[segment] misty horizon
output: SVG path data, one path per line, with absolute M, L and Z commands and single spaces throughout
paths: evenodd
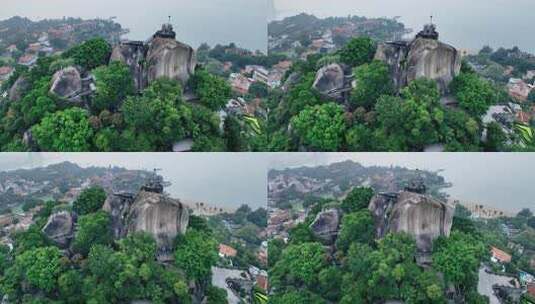
M 415 170 L 417 169 L 435 172 L 444 177 L 452 186 L 442 190 L 453 199 L 468 203 L 477 203 L 511 212 L 517 212 L 524 208 L 533 208 L 535 199 L 535 188 L 531 187 L 531 183 L 535 178 L 535 165 L 531 160 L 533 155 L 529 153 L 393 153 L 288 153 L 283 156 L 279 154 L 278 158 L 270 161 L 269 169 L 276 169 L 293 168 L 302 166 L 315 167 L 328 165 L 348 160 L 357 162 L 366 167 L 375 166 L 387 167 L 394 166 Z
M 255 158 L 250 155 L 233 154 L 233 156 L 213 155 L 204 153 L 194 154 L 150 153 L 129 153 L 125 154 L 115 153 L 9 153 L 0 158 L 0 171 L 10 171 L 20 169 L 30 169 L 43 167 L 64 162 L 70 162 L 84 168 L 91 167 L 118 167 L 133 170 L 140 170 L 151 171 L 155 168 L 163 169 L 157 173 L 172 184 L 164 190 L 172 197 L 191 202 L 203 202 L 215 207 L 223 207 L 229 209 L 235 209 L 243 204 L 247 204 L 253 209 L 267 206 L 266 171 L 266 165 L 256 164 Z M 242 170 L 236 170 L 242 163 L 246 169 Z
M 312 14 L 320 18 L 332 17 L 336 16 L 343 17 L 350 15 L 372 18 L 386 17 L 390 18 L 399 17 L 399 21 L 405 24 L 406 28 L 412 29 L 414 35 L 429 21 L 431 14 L 440 34 L 440 39 L 459 48 L 476 51 L 487 45 L 496 48 L 502 47 L 509 48 L 516 46 L 525 51 L 535 54 L 535 42 L 532 38 L 532 13 L 535 9 L 535 2 L 528 0 L 516 0 L 513 6 L 511 2 L 496 0 L 485 1 L 481 0 L 470 1 L 458 0 L 445 1 L 435 0 L 412 0 L 401 2 L 393 0 L 378 0 L 374 1 L 358 0 L 335 0 L 327 2 L 320 0 L 270 0 L 269 19 L 274 20 L 279 20 L 302 13 Z
M 31 20 L 56 19 L 67 17 L 90 19 L 96 18 L 105 19 L 116 17 L 115 21 L 131 31 L 124 38 L 132 40 L 146 40 L 155 32 L 160 29 L 163 23 L 167 23 L 169 16 L 177 34 L 177 40 L 189 44 L 195 48 L 199 47 L 203 43 L 207 43 L 212 47 L 218 44 L 227 45 L 232 43 L 252 51 L 259 50 L 267 53 L 267 8 L 265 0 L 155 0 L 150 2 L 150 9 L 146 0 L 132 0 L 128 2 L 128 9 L 125 9 L 125 2 L 117 0 L 95 0 L 90 2 L 77 0 L 55 0 L 46 2 L 38 0 L 21 0 L 3 6 L 0 12 L 0 19 L 4 20 L 16 16 L 25 17 Z

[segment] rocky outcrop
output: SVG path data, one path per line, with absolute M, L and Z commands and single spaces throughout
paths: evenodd
M 117 193 L 108 196 L 103 206 L 103 210 L 109 213 L 111 218 L 111 227 L 113 235 L 115 239 L 121 239 L 127 235 L 126 219 L 127 219 L 130 208 L 134 201 L 135 197 L 133 194 L 125 193 Z
M 80 73 L 76 68 L 71 66 L 60 70 L 55 73 L 52 78 L 52 85 L 49 92 L 65 99 L 68 99 L 79 94 L 82 89 L 82 79 Z
M 120 239 L 131 233 L 142 232 L 150 234 L 156 241 L 158 248 L 158 259 L 161 261 L 167 261 L 172 259 L 171 250 L 175 239 L 177 235 L 185 233 L 189 222 L 189 213 L 186 207 L 178 200 L 169 197 L 163 193 L 163 187 L 161 177 L 154 176 L 150 181 L 146 183 L 136 195 L 127 193 L 118 193 L 108 196 L 103 206 L 103 210 L 109 213 L 111 217 L 111 228 L 115 239 Z
M 30 84 L 25 78 L 21 76 L 21 77 L 18 78 L 10 89 L 9 92 L 9 100 L 12 101 L 18 101 L 21 99 L 23 92 L 24 92 L 28 89 Z
M 60 248 L 65 248 L 69 247 L 70 242 L 74 236 L 74 232 L 75 220 L 73 216 L 70 212 L 65 211 L 61 211 L 53 214 L 49 217 L 47 222 L 42 229 L 43 234 L 45 235 Z
M 344 88 L 345 84 L 345 77 L 343 68 L 338 64 L 334 63 L 323 67 L 317 72 L 315 80 L 313 84 L 313 88 L 319 91 L 322 95 L 331 97 L 340 99 L 341 95 L 338 91 Z
M 129 41 L 124 41 L 114 47 L 109 61 L 119 61 L 125 64 L 129 67 L 132 77 L 133 77 L 135 86 L 138 91 L 141 91 L 147 84 L 147 79 L 144 66 L 147 48 L 143 42 Z
M 165 24 L 148 42 L 134 41 L 124 41 L 114 47 L 111 56 L 111 61 L 120 61 L 124 63 L 129 67 L 134 79 L 135 85 L 138 91 L 142 90 L 153 81 L 160 78 L 168 78 L 180 81 L 183 86 L 193 74 L 197 63 L 195 50 L 190 46 L 175 40 L 176 35 L 173 30 L 171 25 Z
M 194 73 L 196 62 L 196 57 L 194 49 L 188 45 L 184 44 L 173 39 L 163 38 L 156 36 L 150 41 L 146 59 L 147 65 L 147 78 L 149 83 L 159 78 L 166 78 L 178 80 L 184 85 L 186 84 L 188 80 Z
M 128 224 L 127 229 L 127 233 L 144 232 L 151 234 L 155 239 L 157 243 L 159 251 L 159 257 L 164 258 L 172 250 L 173 242 L 177 235 L 185 233 L 189 222 L 189 213 L 186 207 L 178 200 L 170 198 L 164 194 L 145 191 L 140 191 L 136 197 L 129 211 L 127 219 Z
M 381 238 L 388 232 L 396 233 L 401 232 L 407 233 L 415 238 L 419 253 L 424 254 L 429 254 L 432 250 L 432 242 L 440 236 L 449 236 L 454 212 L 453 207 L 445 203 L 424 194 L 406 191 L 393 194 L 379 194 L 374 196 L 370 202 L 369 209 L 374 217 L 376 230 L 376 237 Z
M 337 208 L 332 208 L 323 211 L 317 214 L 315 220 L 311 223 L 310 227 L 315 237 L 322 241 L 323 244 L 328 245 L 333 245 L 338 235 L 341 218 L 341 213 Z
M 31 148 L 29 149 L 33 150 L 33 147 L 36 145 L 33 136 L 32 131 L 33 130 L 29 129 L 23 133 L 23 136 L 22 141 L 25 146 Z
M 461 64 L 461 56 L 457 49 L 450 45 L 438 41 L 438 33 L 431 35 L 427 33 L 423 30 L 415 39 L 410 42 L 403 41 L 382 43 L 378 47 L 374 59 L 383 61 L 389 66 L 392 79 L 395 86 L 398 90 L 414 80 L 421 78 L 431 79 L 436 81 L 442 93 L 447 93 L 449 84 L 460 72 Z

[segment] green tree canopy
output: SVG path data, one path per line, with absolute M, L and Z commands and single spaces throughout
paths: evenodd
M 341 61 L 346 64 L 352 67 L 356 67 L 369 62 L 373 59 L 376 50 L 376 46 L 374 42 L 368 37 L 358 37 L 354 38 L 341 49 L 338 52 Z
M 344 199 L 342 202 L 341 207 L 342 210 L 347 213 L 358 211 L 365 209 L 367 209 L 371 199 L 373 197 L 374 193 L 373 189 L 368 187 L 354 187 L 351 191 Z
M 455 77 L 450 86 L 451 90 L 459 102 L 459 106 L 465 110 L 471 115 L 475 117 L 479 117 L 486 113 L 490 105 L 495 104 L 497 101 L 498 94 L 492 85 L 486 80 L 482 79 L 479 75 L 471 73 L 461 73 L 459 76 Z
M 192 121 L 192 109 L 182 102 L 182 98 L 180 85 L 176 82 L 162 79 L 157 81 L 152 84 L 144 91 L 142 96 L 128 97 L 121 107 L 126 128 L 121 137 L 124 142 L 122 150 L 131 151 L 170 151 L 173 143 L 183 138 L 192 132 L 194 125 Z
M 290 121 L 301 143 L 312 151 L 338 151 L 343 143 L 343 139 L 346 128 L 344 117 L 344 111 L 341 106 L 334 103 L 325 104 L 306 108 Z
M 39 147 L 44 151 L 73 152 L 91 151 L 91 141 L 93 134 L 93 130 L 89 124 L 87 111 L 77 108 L 70 108 L 65 110 L 46 115 L 41 122 L 32 128 L 32 133 Z
M 98 244 L 107 245 L 111 243 L 112 239 L 110 224 L 111 223 L 110 216 L 104 211 L 97 211 L 99 212 L 83 215 L 78 220 L 78 229 L 73 244 L 74 250 L 86 256 L 93 245 Z
M 56 247 L 41 247 L 27 251 L 16 257 L 14 268 L 22 272 L 23 280 L 35 287 L 45 292 L 50 292 L 57 287 L 57 280 L 61 272 L 63 267 L 60 260 L 62 256 L 58 248 Z
M 88 70 L 91 70 L 97 67 L 102 65 L 106 65 L 110 56 L 111 52 L 111 47 L 104 39 L 100 38 L 94 38 L 76 46 L 72 48 L 62 55 L 66 58 L 73 58 L 78 66 L 79 65 Z
M 231 96 L 231 88 L 225 79 L 215 76 L 204 70 L 198 70 L 192 78 L 191 82 L 194 90 L 203 105 L 212 110 L 216 111 L 222 108 L 228 101 Z
M 119 61 L 114 61 L 108 65 L 99 67 L 92 72 L 95 77 L 96 91 L 90 106 L 95 113 L 99 113 L 103 110 L 113 110 L 117 109 L 122 101 L 128 96 L 134 94 L 134 84 L 132 76 L 127 65 Z
M 249 88 L 249 94 L 250 94 L 255 97 L 259 98 L 263 98 L 267 97 L 269 93 L 268 88 L 268 87 L 265 83 L 259 82 L 258 81 L 253 83 L 252 83 Z
M 107 195 L 103 188 L 97 186 L 85 189 L 80 193 L 78 198 L 73 203 L 73 210 L 80 216 L 95 212 L 101 209 L 103 205 Z
M 200 281 L 206 279 L 211 273 L 211 268 L 216 262 L 218 258 L 217 247 L 217 243 L 214 239 L 202 232 L 194 230 L 188 230 L 188 231 L 179 243 L 175 251 L 175 265 L 184 271 L 189 279 Z
M 351 98 L 352 105 L 355 107 L 361 106 L 367 109 L 373 109 L 374 106 L 378 98 L 382 95 L 388 95 L 392 94 L 394 90 L 390 76 L 388 67 L 383 61 L 375 60 L 368 64 L 364 64 L 356 68 L 354 72 L 357 85 L 355 89 L 353 90 Z
M 375 232 L 374 222 L 370 210 L 362 210 L 347 214 L 342 219 L 341 228 L 336 243 L 337 249 L 344 251 L 348 250 L 352 243 L 359 242 L 359 243 L 372 244 L 374 240 Z
M 326 266 L 326 258 L 323 246 L 319 243 L 304 243 L 296 245 L 290 245 L 284 250 L 280 259 L 269 271 L 270 280 L 273 288 L 282 291 L 292 286 L 299 288 L 302 287 L 314 287 L 318 283 L 320 271 Z
M 503 152 L 506 146 L 507 137 L 500 124 L 496 122 L 492 122 L 487 125 L 487 137 L 484 143 L 484 147 L 485 151 L 490 152 Z
M 382 96 L 377 103 L 375 107 L 377 114 L 377 120 L 379 125 L 382 130 L 395 145 L 399 151 L 412 150 L 420 151 L 427 145 L 440 142 L 440 129 L 444 120 L 444 111 L 439 102 L 440 94 L 435 82 L 421 78 L 410 83 L 409 86 L 402 90 L 402 97 Z
M 464 294 L 472 288 L 477 287 L 478 277 L 478 272 L 482 258 L 486 255 L 486 250 L 484 244 L 476 239 L 472 236 L 454 230 L 448 238 L 441 238 L 435 241 L 433 251 L 433 264 L 436 269 L 443 273 L 447 282 L 454 284 L 457 294 Z

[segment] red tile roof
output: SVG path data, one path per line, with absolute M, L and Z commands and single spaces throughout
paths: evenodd
M 219 253 L 225 256 L 234 257 L 237 255 L 237 250 L 227 245 L 223 244 L 219 244 Z
M 13 69 L 11 67 L 7 66 L 2 66 L 4 67 L 0 67 L 0 75 L 6 75 L 12 72 Z
M 266 276 L 262 275 L 257 275 L 256 278 L 256 282 L 257 286 L 265 291 L 267 291 L 268 287 L 268 278 Z
M 529 123 L 531 119 L 531 115 L 529 113 L 522 111 L 517 113 L 517 117 L 518 121 L 519 121 L 525 124 L 529 124 Z
M 498 261 L 507 263 L 511 262 L 512 256 L 509 254 L 495 247 L 491 247 L 491 253 L 493 257 L 495 257 Z
M 535 297 L 535 283 L 529 283 L 527 286 L 527 290 L 528 294 L 532 296 L 533 297 Z

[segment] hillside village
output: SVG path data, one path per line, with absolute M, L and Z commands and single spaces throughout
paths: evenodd
M 14 17 L 0 22 L 0 87 L 14 73 L 16 64 L 28 67 L 35 65 L 39 56 L 46 56 L 60 53 L 66 50 L 70 47 L 94 36 L 98 36 L 103 38 L 111 43 L 117 43 L 122 35 L 127 34 L 128 30 L 124 29 L 112 19 L 105 20 L 101 19 L 85 20 L 72 18 L 59 20 L 46 20 L 35 22 L 25 18 L 18 17 Z

